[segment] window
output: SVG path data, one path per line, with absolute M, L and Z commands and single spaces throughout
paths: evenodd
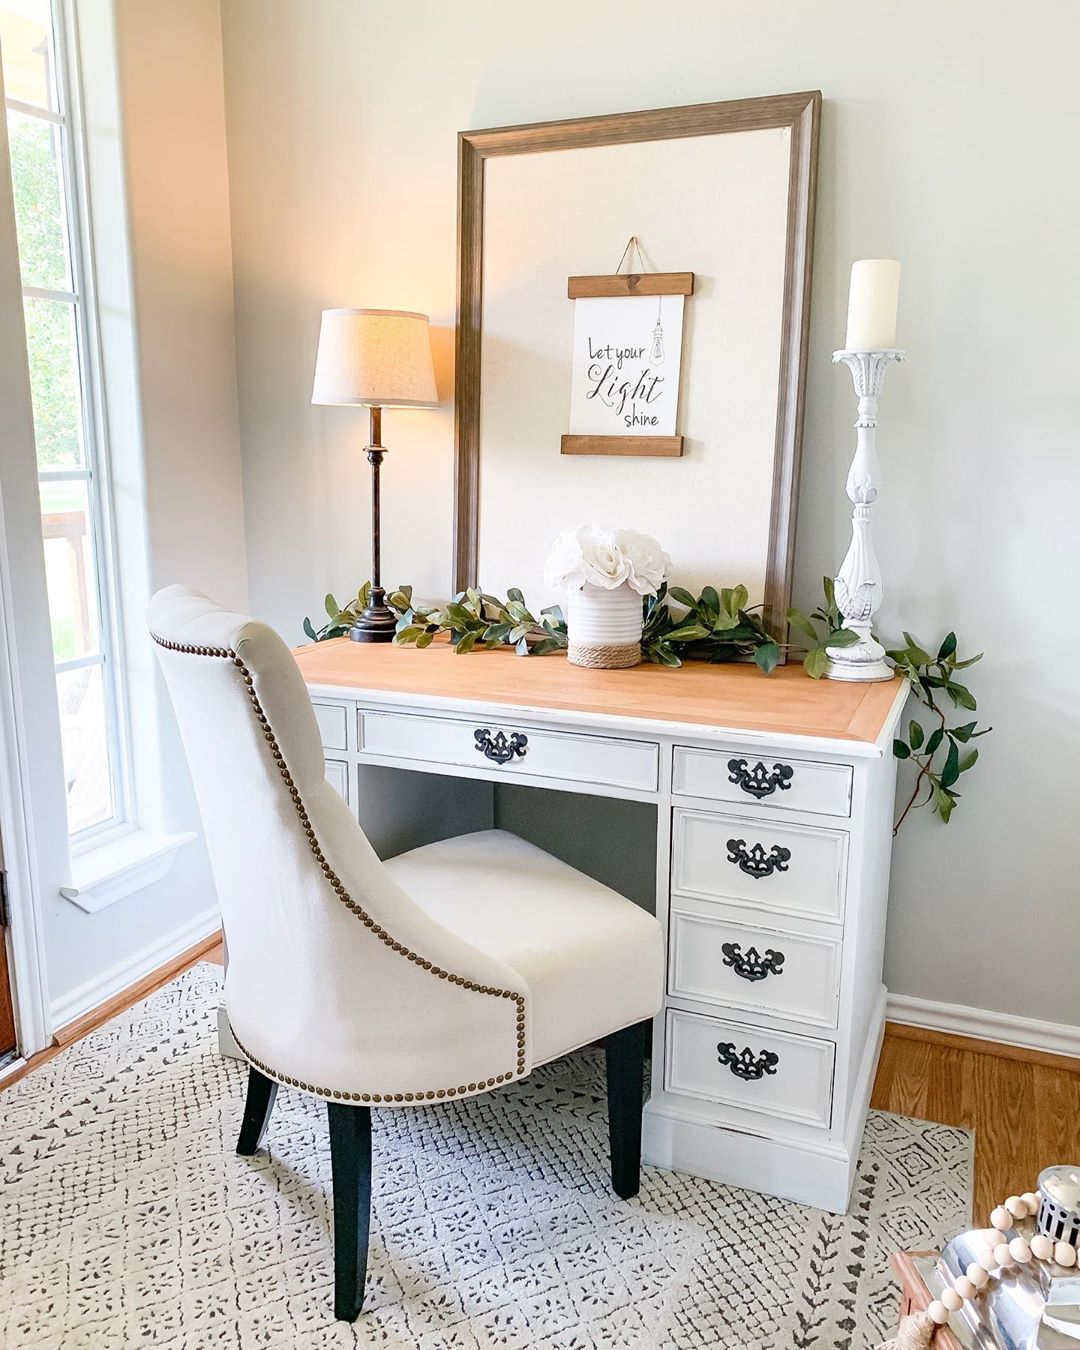
M 118 646 L 112 597 L 103 439 L 96 386 L 97 328 L 86 227 L 88 216 L 82 184 L 78 98 L 69 61 L 63 0 L 0 0 L 0 39 L 37 456 L 44 555 L 63 746 L 69 830 L 74 844 L 87 842 L 125 819 L 126 745 L 116 655 Z

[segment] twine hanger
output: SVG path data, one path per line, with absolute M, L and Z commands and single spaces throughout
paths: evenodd
M 615 270 L 615 275 L 618 275 L 632 250 L 636 253 L 639 266 L 637 274 L 641 275 L 653 270 L 649 265 L 644 254 L 637 236 L 632 234 L 629 238 Z

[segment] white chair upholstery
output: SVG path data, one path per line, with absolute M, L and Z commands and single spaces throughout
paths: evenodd
M 657 920 L 619 895 L 513 835 L 496 830 L 438 843 L 381 863 L 345 803 L 325 781 L 322 748 L 310 700 L 290 652 L 271 628 L 248 617 L 224 611 L 199 592 L 173 585 L 154 596 L 148 617 L 186 748 L 220 899 L 229 953 L 224 1006 L 243 1054 L 267 1077 L 333 1100 L 398 1106 L 471 1095 L 524 1076 L 538 1063 L 654 1015 L 662 1002 L 662 942 Z
M 431 918 L 463 940 L 505 963 L 526 979 L 534 1064 L 545 1062 L 655 1014 L 660 1001 L 662 946 L 657 920 L 620 895 L 508 831 L 492 830 L 437 842 L 388 860 L 386 867 L 395 881 Z

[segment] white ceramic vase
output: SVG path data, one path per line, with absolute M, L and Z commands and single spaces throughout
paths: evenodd
M 638 664 L 641 658 L 642 596 L 625 583 L 610 590 L 586 582 L 582 588 L 569 590 L 567 598 L 568 660 L 573 664 L 595 668 L 626 668 Z

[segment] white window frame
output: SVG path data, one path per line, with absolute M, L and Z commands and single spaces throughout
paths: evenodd
M 80 410 L 84 465 L 78 469 L 38 469 L 38 482 L 85 481 L 93 550 L 100 654 L 54 662 L 55 675 L 96 664 L 101 666 L 106 720 L 106 738 L 113 811 L 109 818 L 69 834 L 72 857 L 101 847 L 135 828 L 129 712 L 121 653 L 124 649 L 117 589 L 117 558 L 109 475 L 108 435 L 104 406 L 100 328 L 95 288 L 94 257 L 76 28 L 71 0 L 50 0 L 57 112 L 7 97 L 7 109 L 61 128 L 63 205 L 72 291 L 23 286 L 23 296 L 71 304 L 74 318 L 81 399 Z

